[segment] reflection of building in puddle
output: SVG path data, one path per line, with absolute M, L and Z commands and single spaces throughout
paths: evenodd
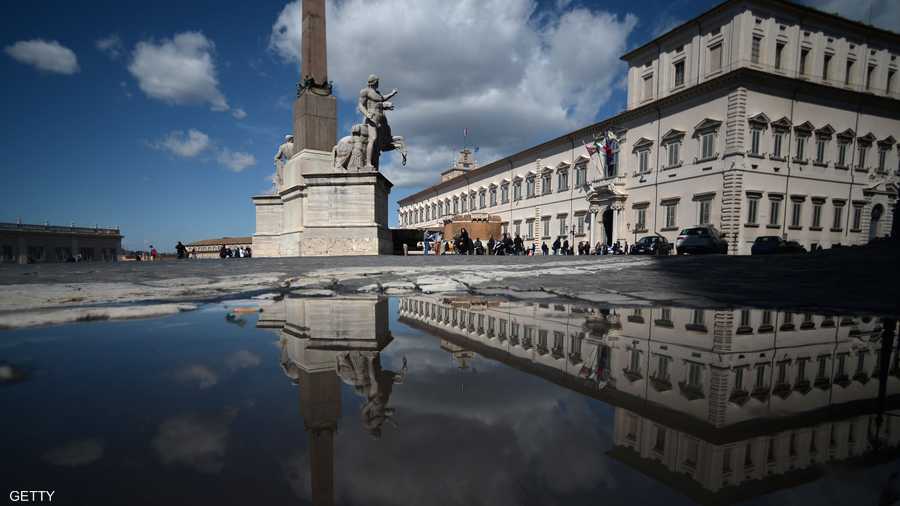
M 384 370 L 380 363 L 380 353 L 392 340 L 388 325 L 388 308 L 386 300 L 377 298 L 329 299 L 284 298 L 259 316 L 257 327 L 276 329 L 279 333 L 282 352 L 281 364 L 285 373 L 300 387 L 300 409 L 309 438 L 309 456 L 313 505 L 334 504 L 334 436 L 341 413 L 340 381 L 351 386 L 357 394 L 365 399 L 361 413 L 363 427 L 374 436 L 380 436 L 382 425 L 389 421 L 394 411 L 388 405 L 394 383 L 401 382 L 406 372 L 406 362 L 399 373 Z
M 609 454 L 704 502 L 731 502 L 817 477 L 817 464 L 857 458 L 870 451 L 876 430 L 881 445 L 896 448 L 900 442 L 900 419 L 878 416 L 876 406 L 881 368 L 881 320 L 869 317 L 831 316 L 750 309 L 709 310 L 667 307 L 620 308 L 608 311 L 565 304 L 552 305 L 518 302 L 484 304 L 484 299 L 420 296 L 400 301 L 401 322 L 433 334 L 462 349 L 468 349 L 615 405 L 615 447 Z M 885 361 L 885 409 L 900 407 L 900 355 L 893 350 Z

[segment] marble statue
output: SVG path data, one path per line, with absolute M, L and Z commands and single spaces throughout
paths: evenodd
M 294 136 L 289 134 L 285 136 L 285 141 L 279 148 L 274 158 L 274 162 L 276 170 L 273 179 L 273 185 L 275 193 L 282 186 L 284 181 L 283 172 L 284 165 L 294 154 Z
M 378 90 L 379 78 L 372 74 L 368 80 L 368 86 L 360 91 L 358 107 L 364 118 L 364 123 L 353 126 L 350 136 L 342 138 L 334 148 L 334 167 L 350 171 L 378 171 L 380 155 L 383 151 L 400 150 L 403 165 L 407 164 L 406 147 L 402 136 L 393 136 L 384 111 L 393 110 L 393 105 L 389 100 L 399 92 L 395 89 L 383 96 Z
M 375 438 L 380 438 L 381 430 L 385 422 L 389 422 L 396 427 L 396 423 L 393 419 L 394 409 L 388 406 L 394 384 L 403 383 L 407 372 L 407 364 L 405 356 L 400 373 L 383 369 L 380 362 L 380 356 L 379 352 L 355 351 L 339 352 L 336 358 L 336 373 L 346 385 L 352 386 L 357 394 L 365 399 L 360 415 L 363 427 Z

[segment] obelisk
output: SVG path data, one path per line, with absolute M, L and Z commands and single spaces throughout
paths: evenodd
M 293 110 L 294 149 L 297 154 L 304 149 L 331 151 L 336 144 L 337 120 L 336 99 L 333 95 L 327 75 L 327 58 L 325 0 L 303 0 L 301 14 L 301 75 Z

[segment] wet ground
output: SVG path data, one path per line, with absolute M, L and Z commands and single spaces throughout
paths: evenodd
M 215 304 L 157 319 L 89 322 L 0 332 L 0 405 L 4 406 L 0 436 L 0 480 L 6 493 L 12 490 L 52 490 L 54 504 L 667 504 L 871 504 L 900 496 L 896 479 L 900 429 L 900 363 L 889 321 L 870 314 L 789 312 L 719 304 L 704 308 L 631 301 L 626 305 L 594 305 L 531 294 L 529 301 L 461 294 L 416 294 L 398 298 L 356 295 Z M 240 313 L 235 307 L 259 304 L 263 313 Z

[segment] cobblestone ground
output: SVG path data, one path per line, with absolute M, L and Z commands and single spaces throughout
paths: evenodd
M 813 255 L 762 257 L 705 256 L 660 258 L 639 256 L 569 257 L 508 257 L 422 256 L 346 257 L 268 259 L 195 260 L 101 264 L 55 264 L 0 267 L 0 326 L 19 326 L 25 312 L 84 308 L 117 304 L 198 303 L 232 298 L 289 293 L 299 296 L 330 296 L 369 293 L 396 295 L 419 292 L 434 293 L 462 292 L 527 299 L 546 298 L 576 299 L 593 304 L 642 305 L 654 303 L 703 307 L 748 306 L 801 310 L 844 311 L 898 315 L 900 255 L 894 246 L 834 249 Z

